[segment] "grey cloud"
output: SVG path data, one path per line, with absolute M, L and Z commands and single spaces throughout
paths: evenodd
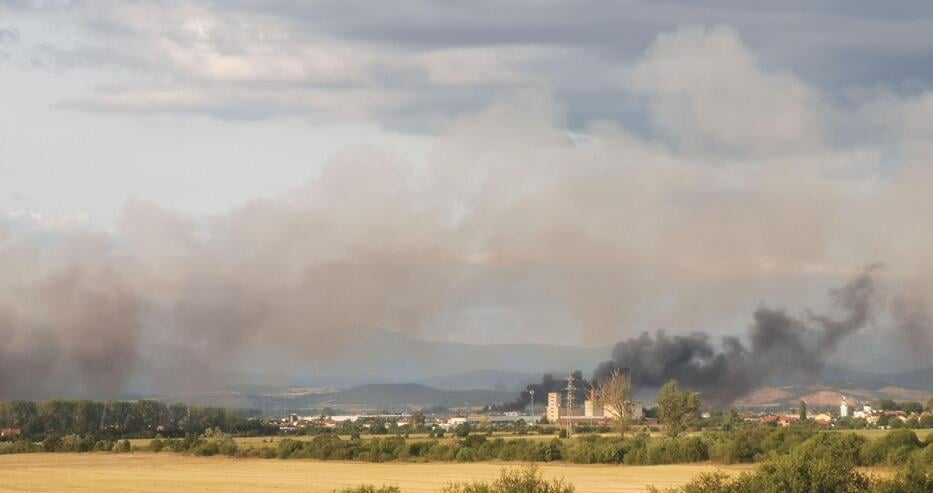
M 9 59 L 11 55 L 9 52 L 2 48 L 10 47 L 17 44 L 19 40 L 19 32 L 15 29 L 9 29 L 0 27 L 0 61 L 4 61 Z
M 0 28 L 0 45 L 11 45 L 17 43 L 19 40 L 19 31 L 14 29 Z
M 328 1 L 310 3 L 278 2 L 239 2 L 242 9 L 277 12 L 313 29 L 323 30 L 342 38 L 358 39 L 417 47 L 529 44 L 575 48 L 588 52 L 596 52 L 607 59 L 617 61 L 631 60 L 650 44 L 656 33 L 687 24 L 726 24 L 735 26 L 769 65 L 784 67 L 799 73 L 808 81 L 818 83 L 870 85 L 880 77 L 888 81 L 920 77 L 929 81 L 931 74 L 917 63 L 930 55 L 930 47 L 922 42 L 933 21 L 933 8 L 922 2 L 913 2 L 900 8 L 881 8 L 872 2 L 787 2 L 762 4 L 736 1 L 697 2 L 681 1 L 645 2 L 612 2 L 594 0 L 582 2 L 473 2 L 469 7 L 443 2 L 403 2 L 381 3 Z M 891 74 L 865 68 L 899 59 L 901 69 Z M 861 53 L 866 59 L 855 64 L 839 55 Z
M 340 120 L 346 117 L 315 105 L 294 104 L 292 111 L 270 98 L 267 111 L 257 111 L 251 104 L 277 85 L 296 84 L 339 93 L 349 87 L 406 95 L 407 106 L 374 107 L 371 115 L 390 126 L 429 129 L 435 122 L 462 114 L 458 104 L 437 104 L 448 96 L 450 100 L 489 101 L 506 90 L 531 84 L 547 88 L 566 101 L 573 126 L 580 128 L 593 119 L 610 119 L 641 127 L 643 110 L 621 86 L 619 75 L 640 59 L 659 33 L 687 25 L 731 25 L 767 70 L 790 73 L 820 91 L 885 84 L 899 90 L 911 84 L 929 85 L 933 79 L 929 61 L 933 48 L 922 42 L 933 27 L 933 7 L 923 4 L 880 10 L 869 2 L 799 2 L 763 5 L 744 2 L 613 2 L 590 0 L 583 2 L 473 2 L 468 6 L 445 2 L 379 2 L 335 1 L 313 2 L 189 2 L 114 4 L 75 2 L 41 8 L 18 2 L 19 8 L 90 34 L 74 46 L 38 48 L 37 59 L 55 67 L 87 65 L 109 69 L 128 69 L 139 74 L 141 90 L 155 79 L 209 92 L 219 84 L 234 84 L 242 94 L 220 105 L 210 102 L 185 107 L 169 105 L 151 111 L 211 114 L 220 117 L 287 115 L 302 112 Z M 508 57 L 488 80 L 460 86 L 428 81 L 422 56 L 453 50 L 479 50 L 492 57 L 530 48 L 540 49 L 542 55 L 534 58 Z M 72 102 L 69 107 L 122 110 L 90 95 L 86 101 Z M 329 62 L 315 69 L 312 61 L 333 50 L 344 65 Z M 462 74 L 478 73 L 476 66 L 459 67 Z M 435 111 L 414 117 L 423 106 L 432 106 Z M 521 75 L 516 81 L 501 76 L 510 73 Z M 611 103 L 594 104 L 594 99 Z

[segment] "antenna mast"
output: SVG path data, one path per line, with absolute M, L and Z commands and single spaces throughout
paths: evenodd
M 574 390 L 574 385 L 573 370 L 571 369 L 568 374 L 568 384 L 567 388 L 568 396 L 568 438 L 573 438 L 573 412 Z

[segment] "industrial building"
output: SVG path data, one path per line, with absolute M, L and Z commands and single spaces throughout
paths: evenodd
M 546 411 L 547 420 L 552 423 L 557 423 L 572 416 L 574 421 L 595 423 L 614 419 L 619 416 L 619 412 L 612 406 L 603 403 L 596 399 L 592 391 L 589 398 L 584 401 L 582 408 L 576 407 L 570 408 L 564 400 L 561 392 L 550 392 L 548 396 L 548 405 Z M 644 417 L 644 408 L 642 404 L 631 400 L 630 410 L 625 417 L 627 421 L 634 422 L 641 421 Z

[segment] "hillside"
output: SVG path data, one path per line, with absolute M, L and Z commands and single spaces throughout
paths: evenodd
M 487 389 L 515 391 L 523 390 L 528 384 L 541 381 L 542 373 L 520 372 L 492 369 L 483 369 L 425 378 L 415 381 L 418 383 L 439 389 L 456 390 Z
M 791 409 L 796 407 L 802 399 L 811 407 L 829 407 L 834 408 L 840 404 L 843 396 L 853 405 L 879 399 L 891 399 L 897 401 L 916 401 L 924 403 L 933 393 L 926 390 L 909 389 L 895 386 L 889 386 L 878 388 L 832 386 L 820 384 L 775 387 L 771 386 L 759 388 L 750 394 L 738 400 L 734 405 L 739 408 L 754 409 Z
M 489 390 L 442 390 L 418 384 L 408 384 L 377 384 L 365 385 L 349 389 L 332 394 L 320 394 L 313 404 L 319 406 L 363 406 L 388 407 L 409 406 L 413 407 L 426 406 L 457 406 L 501 403 L 515 398 L 516 392 Z
M 179 400 L 190 404 L 219 406 L 244 409 L 293 410 L 327 407 L 356 409 L 413 408 L 437 406 L 472 406 L 501 403 L 514 399 L 518 392 L 510 391 L 478 389 L 470 390 L 443 390 L 415 383 L 397 384 L 368 384 L 341 390 L 324 388 L 281 388 L 262 386 L 260 392 L 249 392 L 257 388 L 236 386 L 204 392 L 162 397 L 167 401 Z
M 432 377 L 447 377 L 463 373 L 488 371 L 492 370 L 513 373 L 529 373 L 539 375 L 546 372 L 563 373 L 572 368 L 588 374 L 601 362 L 609 357 L 612 346 L 586 347 L 539 344 L 495 344 L 483 345 L 419 339 L 398 333 L 385 331 L 370 331 L 353 345 L 342 351 L 338 359 L 308 362 L 304 367 L 296 370 L 295 383 L 303 385 L 321 385 L 328 381 L 333 381 L 343 375 L 357 375 L 356 383 L 398 383 L 413 382 L 428 383 Z M 444 384 L 460 389 L 467 387 L 473 377 L 482 378 L 479 373 L 458 383 L 449 380 Z M 522 378 L 508 376 L 505 380 L 513 384 Z M 486 379 L 494 385 L 497 381 Z

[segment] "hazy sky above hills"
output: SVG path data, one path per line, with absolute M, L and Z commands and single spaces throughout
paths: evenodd
M 187 342 L 180 360 L 259 349 L 273 361 L 283 352 L 301 358 L 329 355 L 357 331 L 380 326 L 428 338 L 480 342 L 527 341 L 604 344 L 647 330 L 742 332 L 759 304 L 827 310 L 825 293 L 867 264 L 884 263 L 878 326 L 906 347 L 929 348 L 933 282 L 933 8 L 926 2 L 557 2 L 378 2 L 336 1 L 110 2 L 0 0 L 0 267 L 0 370 L 87 374 L 90 388 L 120 386 L 119 372 L 136 367 L 150 348 Z M 58 355 L 59 368 L 34 368 L 36 355 Z

